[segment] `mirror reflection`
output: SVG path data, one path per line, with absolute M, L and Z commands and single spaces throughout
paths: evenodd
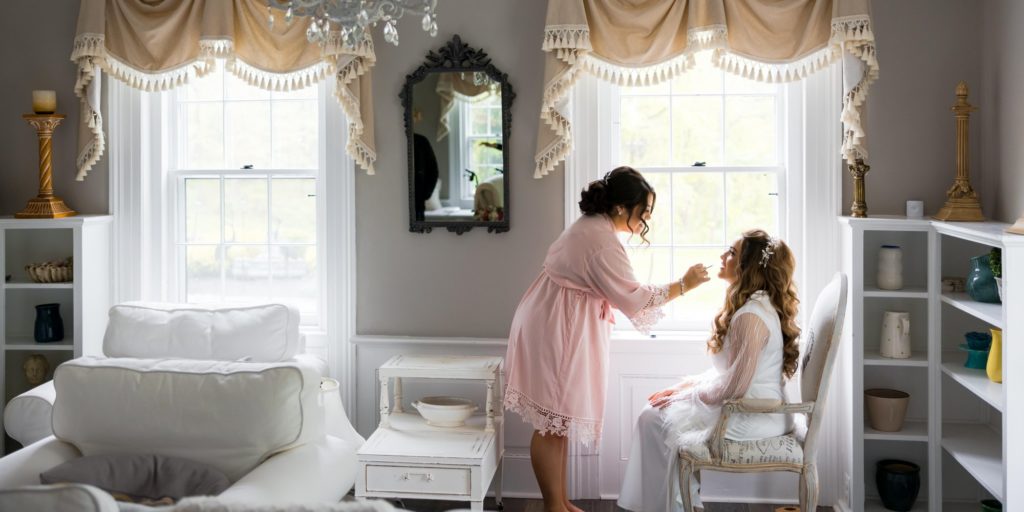
M 415 217 L 417 221 L 503 221 L 505 215 L 501 83 L 492 79 L 483 71 L 428 72 L 413 88 L 412 98 L 414 195 Z

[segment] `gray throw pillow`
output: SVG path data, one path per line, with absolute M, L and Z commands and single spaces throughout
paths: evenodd
M 177 500 L 187 496 L 217 495 L 230 486 L 230 482 L 223 472 L 209 465 L 181 458 L 148 454 L 110 454 L 89 456 L 72 460 L 41 473 L 40 477 L 42 484 L 63 483 L 80 483 L 89 484 L 111 493 L 154 499 L 169 497 Z

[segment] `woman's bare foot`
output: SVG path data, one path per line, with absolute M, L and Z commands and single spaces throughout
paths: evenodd
M 581 509 L 580 508 L 575 506 L 571 501 L 567 500 L 566 499 L 565 505 L 569 512 L 586 512 Z

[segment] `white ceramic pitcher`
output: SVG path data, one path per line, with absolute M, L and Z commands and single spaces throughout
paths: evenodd
M 909 358 L 911 354 L 910 321 L 910 313 L 897 311 L 885 311 L 883 315 L 881 331 L 880 352 L 883 357 L 896 358 Z

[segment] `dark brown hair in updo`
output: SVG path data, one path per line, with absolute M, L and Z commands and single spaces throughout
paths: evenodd
M 607 173 L 603 179 L 591 182 L 586 189 L 582 191 L 581 198 L 578 204 L 583 214 L 590 216 L 601 214 L 610 215 L 613 210 L 620 205 L 628 213 L 627 222 L 631 221 L 638 205 L 642 211 L 646 209 L 649 195 L 652 199 L 652 208 L 656 194 L 653 188 L 639 172 L 629 166 L 621 166 Z M 640 236 L 644 243 L 648 242 L 645 236 L 649 231 L 649 226 L 641 215 L 640 219 L 643 226 Z

